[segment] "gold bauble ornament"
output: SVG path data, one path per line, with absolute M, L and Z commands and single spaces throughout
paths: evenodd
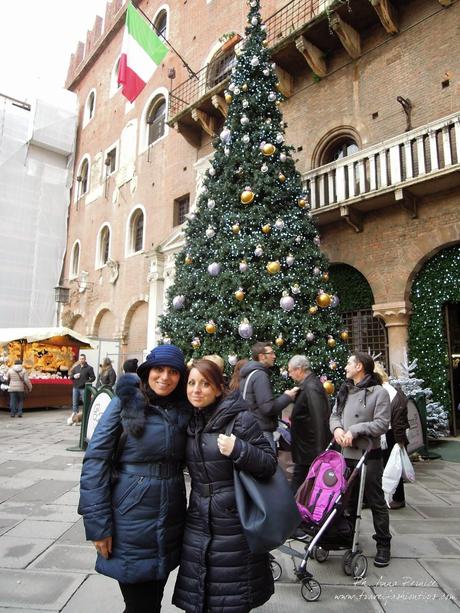
M 242 85 L 242 89 L 245 93 L 248 89 L 248 87 L 247 83 L 245 83 Z
M 262 228 L 261 227 L 263 233 L 266 234 L 270 233 L 271 229 L 271 225 L 267 223 L 268 224 L 263 225 Z
M 334 348 L 336 345 L 336 340 L 332 337 L 330 336 L 327 341 L 327 344 L 330 348 Z
M 233 99 L 231 94 L 229 93 L 225 93 L 225 100 L 229 105 L 232 101 L 232 99 Z
M 340 337 L 342 341 L 346 342 L 349 338 L 349 334 L 347 330 L 343 330 L 340 334 Z
M 266 267 L 267 271 L 271 274 L 277 274 L 280 270 L 281 266 L 279 261 L 271 261 L 270 263 L 269 261 Z
M 311 306 L 308 311 L 309 314 L 312 315 L 316 314 L 318 311 L 318 307 L 316 306 Z
M 262 41 L 262 44 L 265 48 L 268 44 L 268 41 L 269 40 L 265 39 Z
M 184 262 L 185 264 L 190 265 L 193 261 L 190 255 L 187 254 L 185 257 Z
M 322 278 L 324 281 L 328 281 L 329 279 L 329 274 L 327 271 L 322 273 Z
M 215 334 L 217 330 L 217 327 L 214 321 L 212 320 L 211 320 L 205 325 L 205 329 L 208 334 Z
M 328 380 L 326 380 L 323 384 L 323 386 L 327 394 L 331 395 L 334 393 L 335 387 L 332 381 Z
M 239 234 L 240 232 L 240 227 L 238 223 L 236 223 L 232 225 L 232 232 L 235 234 Z
M 336 370 L 337 368 L 337 363 L 332 361 L 329 365 L 332 370 Z
M 240 288 L 234 292 L 234 297 L 235 295 L 236 300 L 240 301 L 244 300 L 245 296 L 245 293 L 243 289 L 241 288 Z
M 322 292 L 317 296 L 316 301 L 317 305 L 321 307 L 322 308 L 327 308 L 329 305 L 330 307 L 331 299 L 330 295 L 324 292 Z
M 305 199 L 302 198 L 298 200 L 298 206 L 301 208 L 305 208 L 306 204 L 307 204 Z
M 279 181 L 283 183 L 286 179 L 285 175 L 281 173 L 278 177 Z
M 276 150 L 276 148 L 273 144 L 269 143 L 267 143 L 263 145 L 262 152 L 265 156 L 270 156 L 274 154 Z
M 275 343 L 277 347 L 281 347 L 285 344 L 285 340 L 283 338 L 281 334 L 275 339 Z
M 253 202 L 254 198 L 254 193 L 250 190 L 244 190 L 241 194 L 240 199 L 241 203 L 245 204 L 249 204 Z
M 275 104 L 278 106 L 280 106 L 281 102 L 280 100 L 276 100 Z
M 201 343 L 199 338 L 194 338 L 191 343 L 192 348 L 196 350 L 197 349 L 201 346 Z

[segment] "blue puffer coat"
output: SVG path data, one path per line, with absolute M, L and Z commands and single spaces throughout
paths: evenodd
M 185 453 L 187 424 L 192 414 L 185 401 L 170 402 L 159 398 L 160 407 L 148 403 L 139 388 L 139 378 L 126 374 L 117 382 L 117 396 L 113 398 L 98 424 L 85 455 L 81 475 L 79 513 L 83 515 L 87 540 L 93 541 L 112 536 L 112 554 L 108 560 L 98 554 L 95 568 L 98 572 L 126 583 L 133 583 L 164 579 L 179 564 L 185 517 L 186 497 L 182 467 Z M 120 433 L 120 422 L 127 436 L 117 462 L 117 479 L 111 486 L 112 460 Z M 159 462 L 163 465 L 160 476 L 152 474 L 157 472 Z M 141 436 L 133 436 L 143 429 Z

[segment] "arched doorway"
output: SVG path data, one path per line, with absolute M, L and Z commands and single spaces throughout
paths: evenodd
M 127 341 L 126 345 L 123 349 L 123 359 L 136 358 L 141 362 L 143 358 L 144 351 L 152 349 L 152 347 L 146 347 L 147 341 L 148 313 L 148 304 L 145 302 L 138 302 L 129 311 L 125 325 L 127 333 Z
M 344 264 L 330 265 L 329 272 L 331 282 L 340 301 L 337 309 L 340 314 L 349 333 L 348 344 L 350 351 L 363 351 L 375 357 L 384 364 L 388 370 L 388 341 L 386 328 L 383 321 L 373 315 L 372 306 L 374 302 L 373 292 L 366 278 L 354 267 Z
M 460 411 L 456 409 L 460 403 L 460 244 L 442 250 L 430 259 L 423 267 L 414 279 L 411 292 L 412 314 L 409 326 L 409 350 L 410 360 L 417 359 L 417 375 L 425 381 L 425 386 L 432 388 L 434 400 L 442 403 L 449 412 L 451 429 L 454 434 L 460 425 Z

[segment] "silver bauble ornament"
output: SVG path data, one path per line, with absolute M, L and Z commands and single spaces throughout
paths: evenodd
M 221 267 L 220 263 L 214 262 L 210 264 L 207 269 L 210 276 L 217 276 L 219 275 L 221 271 Z
M 250 136 L 246 134 L 242 137 L 242 141 L 246 144 L 248 144 L 250 141 Z
M 262 173 L 266 173 L 268 170 L 268 166 L 264 163 L 261 167 L 261 171 Z
M 235 83 L 231 82 L 228 87 L 228 88 L 230 91 L 234 91 L 235 87 Z
M 249 118 L 245 115 L 243 115 L 240 119 L 241 126 L 242 125 L 248 125 L 249 123 Z
M 215 204 L 216 204 L 214 199 L 208 199 L 207 204 L 208 209 L 212 210 L 215 206 Z
M 282 133 L 278 132 L 276 136 L 276 142 L 278 143 L 282 143 L 284 141 L 284 137 Z
M 294 307 L 295 303 L 294 298 L 293 298 L 286 292 L 284 292 L 282 297 L 280 300 L 280 304 L 281 308 L 285 311 L 291 311 Z
M 340 302 L 340 301 L 337 295 L 333 295 L 331 299 L 331 303 L 330 306 L 334 308 L 338 306 Z
M 262 245 L 257 245 L 257 246 L 254 251 L 254 255 L 257 257 L 261 257 L 263 254 L 263 250 L 261 246 Z
M 247 99 L 244 99 L 242 102 L 242 104 L 243 108 L 247 108 L 249 105 L 249 103 Z
M 284 219 L 278 218 L 275 223 L 275 227 L 279 230 L 280 230 L 284 229 L 285 225 Z
M 313 275 L 318 276 L 321 274 L 321 271 L 319 267 L 314 267 L 313 270 Z
M 220 140 L 225 144 L 226 144 L 230 141 L 231 135 L 231 131 L 227 128 L 225 128 L 221 131 L 220 136 Z
M 250 324 L 248 320 L 243 320 L 240 324 L 238 328 L 238 332 L 241 337 L 245 339 L 248 339 L 252 337 L 253 332 L 253 328 L 251 324 Z
M 215 235 L 215 229 L 211 226 L 209 226 L 206 230 L 205 235 L 206 233 L 207 238 L 213 238 Z
M 173 298 L 172 303 L 174 309 L 179 310 L 183 308 L 185 303 L 185 297 L 182 295 L 178 295 Z
M 210 167 L 208 171 L 208 174 L 211 176 L 215 176 L 216 172 L 214 168 L 215 167 Z
M 264 76 L 269 76 L 270 72 L 271 71 L 267 68 L 266 67 L 263 71 Z
M 289 254 L 286 258 L 286 263 L 289 267 L 292 266 L 295 260 L 294 256 L 291 254 Z
M 297 283 L 292 286 L 291 285 L 291 290 L 294 295 L 296 295 L 300 294 L 301 290 L 298 284 Z
M 315 236 L 313 239 L 314 244 L 318 246 L 320 246 L 321 241 L 319 236 Z
M 276 93 L 274 92 L 270 92 L 268 95 L 268 100 L 271 102 L 275 101 L 277 97 Z
M 255 67 L 259 65 L 260 61 L 258 57 L 257 56 L 253 56 L 250 61 L 251 65 L 251 66 Z
M 255 16 L 251 18 L 251 23 L 254 27 L 255 26 L 257 25 L 259 21 L 257 17 Z
M 244 260 L 240 262 L 239 267 L 239 271 L 243 273 L 247 271 L 248 269 L 248 265 L 246 261 Z
M 229 147 L 225 147 L 224 150 L 224 154 L 227 156 L 231 155 L 230 154 L 230 149 Z
M 280 154 L 280 161 L 284 163 L 286 161 L 287 157 L 285 153 L 283 152 L 281 153 Z
M 295 241 L 298 245 L 299 244 L 301 243 L 303 239 L 302 240 L 302 236 L 298 235 L 299 236 L 296 236 Z
M 241 92 L 241 90 L 237 85 L 234 89 L 234 93 L 235 95 L 239 95 Z
M 238 360 L 238 356 L 234 354 L 229 354 L 228 357 L 228 361 L 231 366 L 235 366 Z
M 313 342 L 315 338 L 315 334 L 314 336 L 313 332 L 307 332 L 306 336 L 306 340 L 309 342 Z

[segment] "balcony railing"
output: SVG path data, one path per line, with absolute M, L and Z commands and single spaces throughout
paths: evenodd
M 320 167 L 306 173 L 302 177 L 305 189 L 309 190 L 311 210 L 316 212 L 329 207 L 345 204 L 352 200 L 370 197 L 380 191 L 403 187 L 423 178 L 431 178 L 460 163 L 460 114 L 457 113 L 383 142 L 376 146 L 356 153 L 340 160 Z
M 334 0 L 292 0 L 284 6 L 266 20 L 268 47 L 275 47 L 279 42 L 300 29 L 306 24 L 326 10 L 329 5 L 333 4 Z

